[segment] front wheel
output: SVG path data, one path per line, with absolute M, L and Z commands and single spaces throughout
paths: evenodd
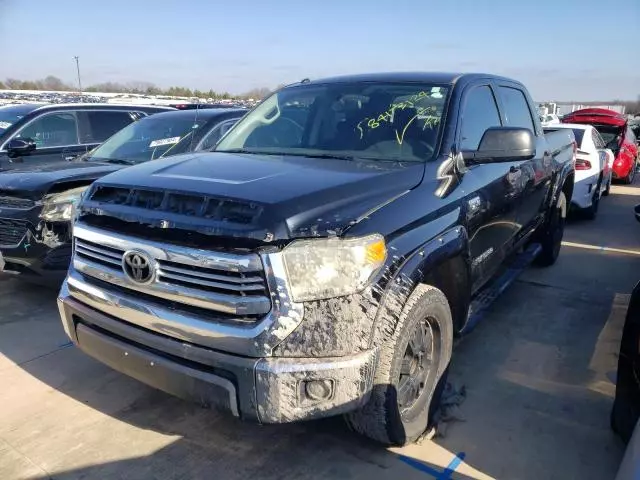
M 541 252 L 536 259 L 536 263 L 541 266 L 550 266 L 555 263 L 559 255 L 563 238 L 567 209 L 565 193 L 561 191 L 558 197 L 556 204 L 552 207 L 548 213 L 550 216 L 538 238 L 542 248 Z
M 443 389 L 439 388 L 446 379 L 446 373 L 451 357 L 453 338 L 453 327 L 451 311 L 445 295 L 435 287 L 420 284 L 412 294 L 399 318 L 391 320 L 382 329 L 386 336 L 379 348 L 379 355 L 374 377 L 374 385 L 369 402 L 360 409 L 347 415 L 346 420 L 353 430 L 383 444 L 401 446 L 416 441 L 427 429 L 430 419 L 430 413 L 434 412 L 439 402 Z

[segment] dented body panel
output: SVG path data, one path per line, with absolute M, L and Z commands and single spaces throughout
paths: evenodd
M 470 300 L 516 250 L 543 226 L 560 188 L 565 192 L 573 170 L 571 144 L 555 137 L 549 145 L 536 116 L 531 117 L 537 152 L 554 152 L 550 157 L 540 154 L 533 159 L 465 164 L 460 146 L 463 137 L 461 123 L 468 96 L 479 86 L 497 90 L 501 85 L 520 90 L 535 111 L 527 92 L 518 82 L 485 75 L 454 75 L 388 74 L 385 81 L 377 76 L 330 80 L 326 82 L 437 81 L 450 86 L 436 150 L 431 161 L 413 162 L 325 158 L 311 156 L 224 152 L 183 155 L 110 174 L 93 184 L 78 208 L 77 237 L 95 251 L 78 251 L 57 301 L 68 335 L 83 348 L 77 329 L 94 329 L 86 352 L 103 360 L 101 341 L 110 352 L 103 361 L 159 388 L 193 399 L 194 372 L 185 373 L 188 385 L 160 385 L 153 373 L 128 364 L 127 346 L 190 360 L 192 369 L 210 372 L 210 364 L 191 355 L 200 349 L 226 353 L 243 365 L 243 374 L 228 366 L 214 374 L 232 382 L 240 416 L 267 423 L 292 421 L 347 412 L 365 404 L 371 391 L 379 347 L 399 319 L 414 289 L 421 284 L 435 285 L 447 296 L 457 334 L 464 329 Z M 386 249 L 384 263 L 368 280 L 366 287 L 352 294 L 296 303 L 282 251 L 296 239 L 365 237 L 376 234 L 384 238 Z M 194 282 L 193 278 L 223 280 L 239 271 L 239 265 L 203 261 L 229 255 L 239 258 L 257 254 L 262 258 L 263 269 L 250 275 L 262 276 L 272 305 L 268 314 L 249 317 L 214 318 L 198 301 L 210 294 L 173 281 Z M 137 244 L 161 277 L 137 286 L 126 279 L 127 246 Z M 501 100 L 496 105 L 501 124 L 509 125 Z M 174 341 L 169 352 L 158 338 Z M 231 302 L 245 302 L 246 298 L 238 294 Z M 85 236 L 88 231 L 99 232 L 96 237 Z

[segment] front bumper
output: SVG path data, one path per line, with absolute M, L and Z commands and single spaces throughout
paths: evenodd
M 161 390 L 206 406 L 226 409 L 236 416 L 264 423 L 280 423 L 338 415 L 365 405 L 372 387 L 377 350 L 370 350 L 346 357 L 319 358 L 249 357 L 224 353 L 173 338 L 138 327 L 114 316 L 105 314 L 71 297 L 66 280 L 59 294 L 58 305 L 64 328 L 71 340 L 84 352 L 117 370 Z M 324 387 L 321 395 L 311 395 L 309 385 L 313 382 Z
M 44 222 L 39 219 L 40 206 L 35 206 L 30 209 L 19 209 L 3 208 L 0 217 L 0 249 L 5 263 L 4 268 L 0 271 L 0 275 L 20 276 L 26 279 L 45 284 L 59 286 L 63 281 L 71 259 L 71 242 L 70 238 L 71 224 L 67 222 L 58 222 L 54 223 Z

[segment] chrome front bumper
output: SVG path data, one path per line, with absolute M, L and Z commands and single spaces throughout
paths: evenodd
M 169 337 L 166 328 L 145 328 L 123 321 L 132 305 L 119 304 L 123 310 L 118 312 L 116 305 L 108 312 L 81 301 L 70 294 L 69 282 L 65 282 L 58 299 L 59 310 L 66 333 L 81 350 L 117 370 L 161 390 L 206 406 L 221 407 L 240 417 L 265 423 L 281 423 L 337 415 L 353 410 L 365 404 L 372 388 L 378 350 L 370 350 L 346 357 L 318 358 L 253 358 L 220 352 L 178 339 L 179 326 L 173 325 Z M 308 393 L 309 382 L 320 382 L 327 387 L 326 394 L 319 398 Z M 105 297 L 98 290 L 90 295 Z M 105 306 L 99 298 L 96 304 Z

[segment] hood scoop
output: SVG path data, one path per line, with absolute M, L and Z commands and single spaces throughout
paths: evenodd
M 129 207 L 151 211 L 169 216 L 189 217 L 210 220 L 217 222 L 245 225 L 255 224 L 263 212 L 263 207 L 254 203 L 220 198 L 208 195 L 188 192 L 179 192 L 145 188 L 126 188 L 101 185 L 93 189 L 84 206 L 98 208 L 102 210 L 106 209 L 110 206 Z

